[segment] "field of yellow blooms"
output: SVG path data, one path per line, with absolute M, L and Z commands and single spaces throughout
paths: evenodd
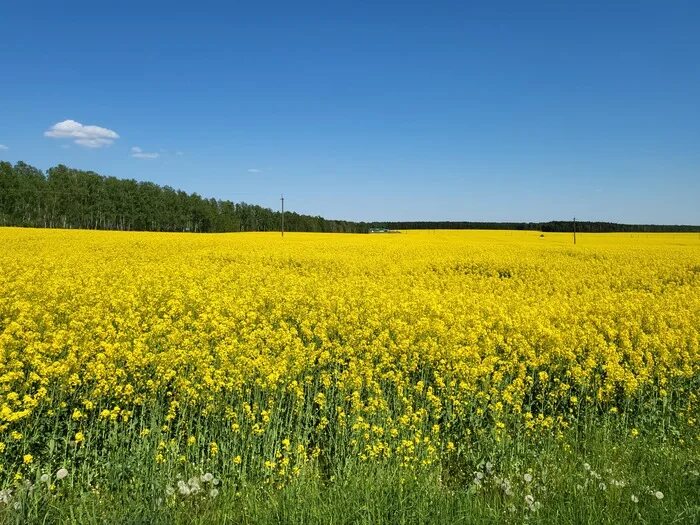
M 49 491 L 62 491 L 56 472 L 88 487 L 107 487 L 101 468 L 125 483 L 143 468 L 163 477 L 164 498 L 179 498 L 201 491 L 216 496 L 230 479 L 255 479 L 279 488 L 312 467 L 329 478 L 352 464 L 390 462 L 408 473 L 438 467 L 445 473 L 486 446 L 505 449 L 525 440 L 561 440 L 610 420 L 628 436 L 671 430 L 680 444 L 700 440 L 700 239 L 697 234 L 582 234 L 574 246 L 571 235 L 500 231 L 410 231 L 392 235 L 272 234 L 173 234 L 44 230 L 1 228 L 0 239 L 0 478 L 3 487 L 47 483 Z

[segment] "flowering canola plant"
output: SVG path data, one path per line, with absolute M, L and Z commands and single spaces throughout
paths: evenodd
M 91 461 L 99 466 L 100 453 L 117 442 L 134 449 L 145 442 L 146 460 L 157 465 L 217 463 L 279 481 L 296 474 L 310 462 L 330 464 L 392 460 L 407 468 L 430 466 L 485 442 L 509 442 L 521 436 L 558 436 L 570 428 L 612 417 L 626 423 L 633 435 L 646 422 L 672 417 L 690 440 L 697 439 L 698 395 L 700 388 L 700 241 L 696 234 L 583 234 L 574 246 L 570 235 L 488 231 L 410 231 L 395 235 L 272 234 L 178 234 L 41 230 L 2 228 L 0 234 L 0 477 L 24 476 L 48 463 L 54 468 Z

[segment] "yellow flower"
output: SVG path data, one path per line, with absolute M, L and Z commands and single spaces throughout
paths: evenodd
M 25 454 L 23 457 L 23 463 L 26 465 L 31 464 L 33 460 L 33 456 L 30 454 Z
M 22 460 L 7 452 L 24 444 L 21 429 L 35 428 L 41 417 L 83 428 L 94 417 L 96 431 L 122 432 L 127 441 L 159 434 L 155 462 L 192 460 L 199 441 L 208 456 L 235 449 L 234 465 L 263 451 L 273 484 L 283 483 L 310 462 L 331 452 L 319 445 L 341 435 L 337 448 L 360 461 L 395 461 L 408 471 L 439 462 L 443 453 L 465 450 L 481 439 L 512 440 L 539 437 L 558 439 L 567 451 L 567 430 L 577 426 L 579 414 L 619 414 L 618 407 L 629 407 L 630 436 L 637 437 L 638 413 L 661 420 L 670 414 L 689 425 L 677 441 L 697 442 L 697 394 L 700 285 L 696 270 L 700 254 L 697 235 L 582 235 L 575 248 L 568 235 L 522 231 L 413 231 L 396 236 L 291 234 L 283 242 L 273 233 L 205 235 L 0 228 L 0 286 L 2 293 L 4 363 L 0 407 L 1 450 L 8 473 L 22 466 Z M 96 454 L 99 441 L 88 440 L 81 430 L 73 439 Z M 645 401 L 662 399 L 664 408 L 646 407 Z M 134 421 L 143 416 L 144 430 Z

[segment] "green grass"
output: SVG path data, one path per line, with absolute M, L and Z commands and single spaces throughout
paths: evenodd
M 415 470 L 401 467 L 393 460 L 325 465 L 311 461 L 298 476 L 285 483 L 219 465 L 217 495 L 214 499 L 208 493 L 214 482 L 199 482 L 204 490 L 195 495 L 181 496 L 176 487 L 178 473 L 183 481 L 216 466 L 201 459 L 200 465 L 147 462 L 157 444 L 154 440 L 141 440 L 141 450 L 107 446 L 98 463 L 86 460 L 64 480 L 53 480 L 53 491 L 38 478 L 43 469 L 37 464 L 31 490 L 23 480 L 14 483 L 9 503 L 0 505 L 1 523 L 146 523 L 150 524 L 271 523 L 343 524 L 514 523 L 600 524 L 637 523 L 700 523 L 700 447 L 697 443 L 645 434 L 635 438 L 605 426 L 579 436 L 573 432 L 558 440 L 548 437 L 524 439 L 516 443 L 485 442 L 467 452 L 447 459 L 442 463 Z M 168 485 L 176 490 L 172 495 L 165 493 Z M 663 500 L 650 493 L 662 491 Z M 532 495 L 532 506 L 525 498 Z

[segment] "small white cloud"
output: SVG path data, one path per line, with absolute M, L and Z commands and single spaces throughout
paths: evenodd
M 9 147 L 3 144 L 0 144 L 0 150 L 8 150 L 9 148 Z
M 182 156 L 185 154 L 181 151 L 176 151 L 176 153 L 174 153 L 178 156 Z
M 261 169 L 251 168 L 247 170 L 249 174 L 250 173 L 257 174 L 257 173 L 261 173 Z
M 93 125 L 84 125 L 73 120 L 66 120 L 55 124 L 48 130 L 44 132 L 45 137 L 64 139 L 71 139 L 75 143 L 82 146 L 90 148 L 99 148 L 110 145 L 120 136 L 114 131 L 106 128 Z
M 131 148 L 131 155 L 133 158 L 148 159 L 153 159 L 157 158 L 161 155 L 156 152 L 144 152 L 139 146 L 135 146 Z

